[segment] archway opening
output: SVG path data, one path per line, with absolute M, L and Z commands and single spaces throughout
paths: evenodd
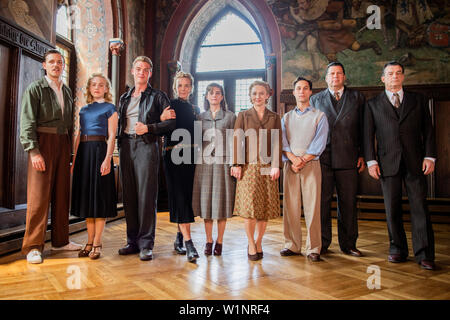
M 193 73 L 195 81 L 194 103 L 203 111 L 203 105 L 205 90 L 209 83 L 216 82 L 224 86 L 229 109 L 237 113 L 247 109 L 251 106 L 248 96 L 248 86 L 255 80 L 262 80 L 266 78 L 266 68 L 265 55 L 259 32 L 253 24 L 244 16 L 232 8 L 228 7 L 223 10 L 212 19 L 198 39 L 193 62 Z

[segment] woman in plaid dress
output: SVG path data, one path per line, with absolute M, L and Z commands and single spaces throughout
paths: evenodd
M 199 156 L 202 157 L 201 162 L 197 161 L 194 181 L 192 205 L 194 214 L 204 219 L 206 238 L 205 255 L 221 255 L 223 239 L 227 218 L 232 217 L 234 204 L 235 192 L 235 181 L 230 174 L 230 168 L 231 142 L 229 139 L 230 145 L 226 144 L 227 130 L 232 132 L 236 118 L 233 112 L 227 110 L 223 87 L 216 83 L 212 83 L 207 86 L 205 96 L 204 105 L 206 111 L 199 115 L 199 119 L 202 123 L 203 148 Z M 218 232 L 213 252 L 213 239 L 212 232 L 214 220 L 217 220 Z

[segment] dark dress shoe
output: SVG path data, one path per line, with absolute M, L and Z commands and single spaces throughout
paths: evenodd
M 176 241 L 175 239 L 174 246 L 174 250 L 175 250 L 177 254 L 183 255 L 186 254 L 186 250 L 183 246 L 183 236 L 181 232 L 177 232 Z
M 308 255 L 307 254 L 307 258 L 311 261 L 313 262 L 317 262 L 321 261 L 320 256 L 320 255 L 316 253 L 312 253 Z
M 150 249 L 145 248 L 141 250 L 139 256 L 140 256 L 140 260 L 145 261 L 152 260 L 153 256 L 152 254 L 152 250 Z
M 192 240 L 187 240 L 189 241 L 185 241 L 185 243 L 187 254 L 187 260 L 190 262 L 195 262 L 196 260 L 199 256 L 196 249 L 193 244 Z
M 281 256 L 289 256 L 300 255 L 300 253 L 297 253 L 290 250 L 290 249 L 285 248 L 281 250 L 280 253 Z
M 357 249 L 356 248 L 353 248 L 343 251 L 345 254 L 350 255 L 356 257 L 361 257 L 363 256 L 361 252 Z
M 320 253 L 321 255 L 330 253 L 331 252 L 327 249 L 329 248 L 321 248 Z
M 399 254 L 390 254 L 388 257 L 388 261 L 392 263 L 399 263 L 406 262 L 407 260 L 407 258 Z
M 217 242 L 216 243 L 214 249 L 214 255 L 216 256 L 220 256 L 222 252 L 222 244 Z
M 128 244 L 126 246 L 118 250 L 118 254 L 121 255 L 127 255 L 139 253 L 139 248 L 136 247 L 132 245 Z
M 433 270 L 437 267 L 435 267 L 435 263 L 433 261 L 427 260 L 421 260 L 419 264 L 421 268 L 428 270 Z
M 262 250 L 261 252 L 257 252 L 258 258 L 258 259 L 262 259 L 263 257 L 264 256 Z
M 213 243 L 211 242 L 212 243 L 207 242 L 205 246 L 204 254 L 208 256 L 212 255 L 212 251 Z

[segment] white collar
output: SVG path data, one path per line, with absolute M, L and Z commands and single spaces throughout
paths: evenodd
M 49 84 L 49 85 L 54 86 L 60 90 L 61 90 L 63 83 L 63 82 L 59 77 L 59 83 L 54 81 L 51 79 L 46 75 L 45 74 L 45 78 Z
M 96 101 L 93 101 L 94 104 L 95 102 L 98 103 L 103 103 L 106 101 L 104 99 L 100 99 Z
M 389 100 L 393 103 L 393 100 L 394 92 L 388 91 L 390 90 L 385 89 L 386 94 Z M 403 100 L 404 92 L 402 87 L 398 92 L 395 93 L 398 93 L 400 102 L 400 104 Z
M 342 97 L 344 90 L 345 87 L 342 87 L 341 89 L 336 92 L 338 92 L 340 97 Z M 335 93 L 332 89 L 328 88 L 329 91 L 332 95 L 333 97 L 335 94 Z

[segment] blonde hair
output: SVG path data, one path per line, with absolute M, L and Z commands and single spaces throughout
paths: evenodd
M 153 68 L 153 64 L 150 58 L 146 56 L 139 56 L 135 58 L 132 64 L 133 68 L 137 62 L 141 61 L 149 64 L 150 66 L 151 71 Z
M 185 72 L 180 71 L 176 73 L 176 74 L 173 81 L 173 91 L 174 95 L 177 99 L 178 95 L 177 90 L 177 80 L 182 78 L 186 78 L 190 80 L 192 89 L 191 90 L 191 95 L 194 89 L 194 80 L 193 76 L 189 73 L 185 73 Z
M 272 90 L 270 86 L 267 82 L 259 80 L 254 80 L 256 81 L 252 82 L 249 88 L 249 92 L 250 102 L 252 102 L 251 99 L 251 94 L 253 87 L 257 86 L 261 86 L 265 88 L 266 92 L 269 94 L 269 98 L 272 94 Z M 268 99 L 267 98 L 265 102 L 266 104 L 268 103 Z
M 101 73 L 93 73 L 89 78 L 88 80 L 85 88 L 86 92 L 85 91 L 86 103 L 88 104 L 93 103 L 94 99 L 89 89 L 91 84 L 92 80 L 97 77 L 102 78 L 105 80 L 106 86 L 109 90 L 104 94 L 104 98 L 105 102 L 110 102 L 110 104 L 113 100 L 112 93 L 110 92 L 111 88 L 111 84 L 109 79 Z

